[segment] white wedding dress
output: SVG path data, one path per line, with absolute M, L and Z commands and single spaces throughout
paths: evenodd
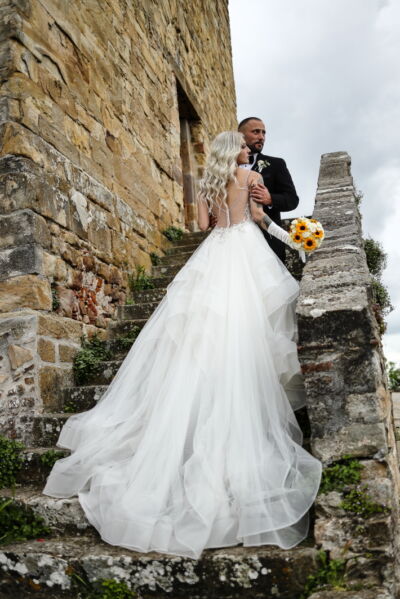
M 217 225 L 194 253 L 169 286 L 166 295 L 136 340 L 112 383 L 96 407 L 87 412 L 72 416 L 62 430 L 58 444 L 73 451 L 70 456 L 55 463 L 43 493 L 56 497 L 77 495 L 87 517 L 106 542 L 144 552 L 154 551 L 198 558 L 204 548 L 230 546 L 242 543 L 246 546 L 272 544 L 285 548 L 294 547 L 308 534 L 308 511 L 319 488 L 321 463 L 301 447 L 302 436 L 291 406 L 299 407 L 303 401 L 296 347 L 294 305 L 298 292 L 298 284 L 271 250 L 258 227 L 250 218 L 247 187 L 238 187 L 229 202 L 229 212 L 221 211 Z

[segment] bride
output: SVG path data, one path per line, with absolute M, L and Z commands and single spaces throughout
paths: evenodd
M 301 447 L 302 435 L 293 412 L 304 401 L 298 385 L 299 367 L 296 350 L 294 306 L 299 286 L 267 244 L 258 226 L 265 213 L 250 197 L 251 186 L 258 182 L 259 174 L 237 167 L 248 162 L 248 149 L 240 132 L 223 132 L 213 142 L 199 192 L 199 228 L 207 230 L 211 215 L 218 223 L 169 285 L 166 295 L 138 337 L 104 396 L 93 410 L 70 417 L 62 431 L 57 445 L 70 449 L 72 455 L 56 462 L 43 493 L 56 497 L 77 496 L 91 524 L 96 527 L 105 542 L 144 552 L 152 551 L 198 558 L 204 548 L 232 546 L 241 543 L 246 546 L 273 544 L 286 549 L 295 546 L 308 534 L 308 513 L 320 484 L 321 464 Z

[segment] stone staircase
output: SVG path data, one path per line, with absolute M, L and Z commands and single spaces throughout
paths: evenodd
M 128 350 L 120 349 L 119 336 L 129 334 L 134 327 L 142 328 L 164 295 L 168 284 L 204 238 L 205 233 L 189 233 L 177 242 L 153 269 L 154 288 L 137 292 L 134 305 L 120 306 L 117 320 L 110 326 L 108 344 L 114 359 L 103 363 L 102 371 L 89 384 L 62 389 L 53 404 L 55 411 L 34 416 L 23 438 L 26 445 L 24 466 L 20 473 L 16 488 L 3 490 L 0 495 L 13 498 L 21 504 L 28 506 L 43 519 L 51 530 L 50 537 L 0 547 L 0 561 L 3 571 L 0 581 L 0 599 L 4 597 L 71 598 L 80 597 L 79 580 L 90 582 L 101 579 L 116 579 L 125 582 L 144 598 L 227 599 L 242 598 L 255 599 L 262 598 L 299 599 L 308 576 L 317 570 L 317 551 L 311 538 L 289 552 L 268 546 L 249 548 L 238 547 L 205 551 L 200 561 L 151 553 L 147 554 L 138 553 L 103 543 L 86 519 L 76 498 L 54 499 L 41 494 L 49 468 L 42 463 L 41 456 L 55 446 L 61 428 L 72 413 L 91 409 L 102 395 L 118 369 Z M 306 428 L 306 419 L 303 414 L 301 425 Z

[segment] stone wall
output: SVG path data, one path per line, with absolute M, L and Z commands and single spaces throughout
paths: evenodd
M 361 514 L 361 504 L 358 512 L 343 509 L 343 493 L 333 490 L 318 497 L 316 507 L 315 539 L 318 545 L 330 553 L 331 559 L 345 559 L 347 582 L 360 584 L 362 588 L 384 586 L 389 592 L 388 597 L 398 597 L 399 525 L 399 471 L 394 434 L 391 398 L 388 390 L 379 327 L 374 314 L 371 281 L 362 242 L 361 220 L 350 170 L 350 156 L 345 153 L 333 153 L 322 156 L 314 216 L 322 222 L 327 234 L 323 245 L 306 263 L 301 282 L 301 292 L 297 308 L 299 331 L 299 355 L 305 379 L 308 411 L 312 433 L 311 450 L 326 466 L 350 457 L 360 460 L 362 479 L 357 487 L 362 502 L 366 500 L 381 506 L 368 517 Z M 340 593 L 328 597 L 343 597 Z
M 161 253 L 168 243 L 162 233 L 170 224 L 183 228 L 188 224 L 192 229 L 196 214 L 193 202 L 195 180 L 200 171 L 209 139 L 218 131 L 235 127 L 236 121 L 227 0 L 178 1 L 126 0 L 77 1 L 71 4 L 57 0 L 0 0 L 1 29 L 0 34 L 0 277 L 1 347 L 0 374 L 2 385 L 1 409 L 11 422 L 17 411 L 28 409 L 41 410 L 59 390 L 60 377 L 68 378 L 73 355 L 79 346 L 81 336 L 105 330 L 118 305 L 126 301 L 128 278 L 138 264 L 150 268 L 150 252 Z

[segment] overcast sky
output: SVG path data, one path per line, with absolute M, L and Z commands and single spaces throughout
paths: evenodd
M 382 280 L 388 286 L 395 309 L 388 318 L 388 331 L 384 338 L 386 358 L 400 363 L 400 0 L 230 0 L 230 11 L 233 53 L 239 120 L 252 115 L 261 117 L 267 125 L 267 140 L 263 150 L 268 154 L 285 158 L 300 196 L 300 207 L 289 215 L 312 213 L 321 153 L 346 150 L 352 157 L 352 173 L 356 186 L 364 195 L 362 206 L 364 237 L 370 236 L 382 243 L 388 255 L 388 265 Z

